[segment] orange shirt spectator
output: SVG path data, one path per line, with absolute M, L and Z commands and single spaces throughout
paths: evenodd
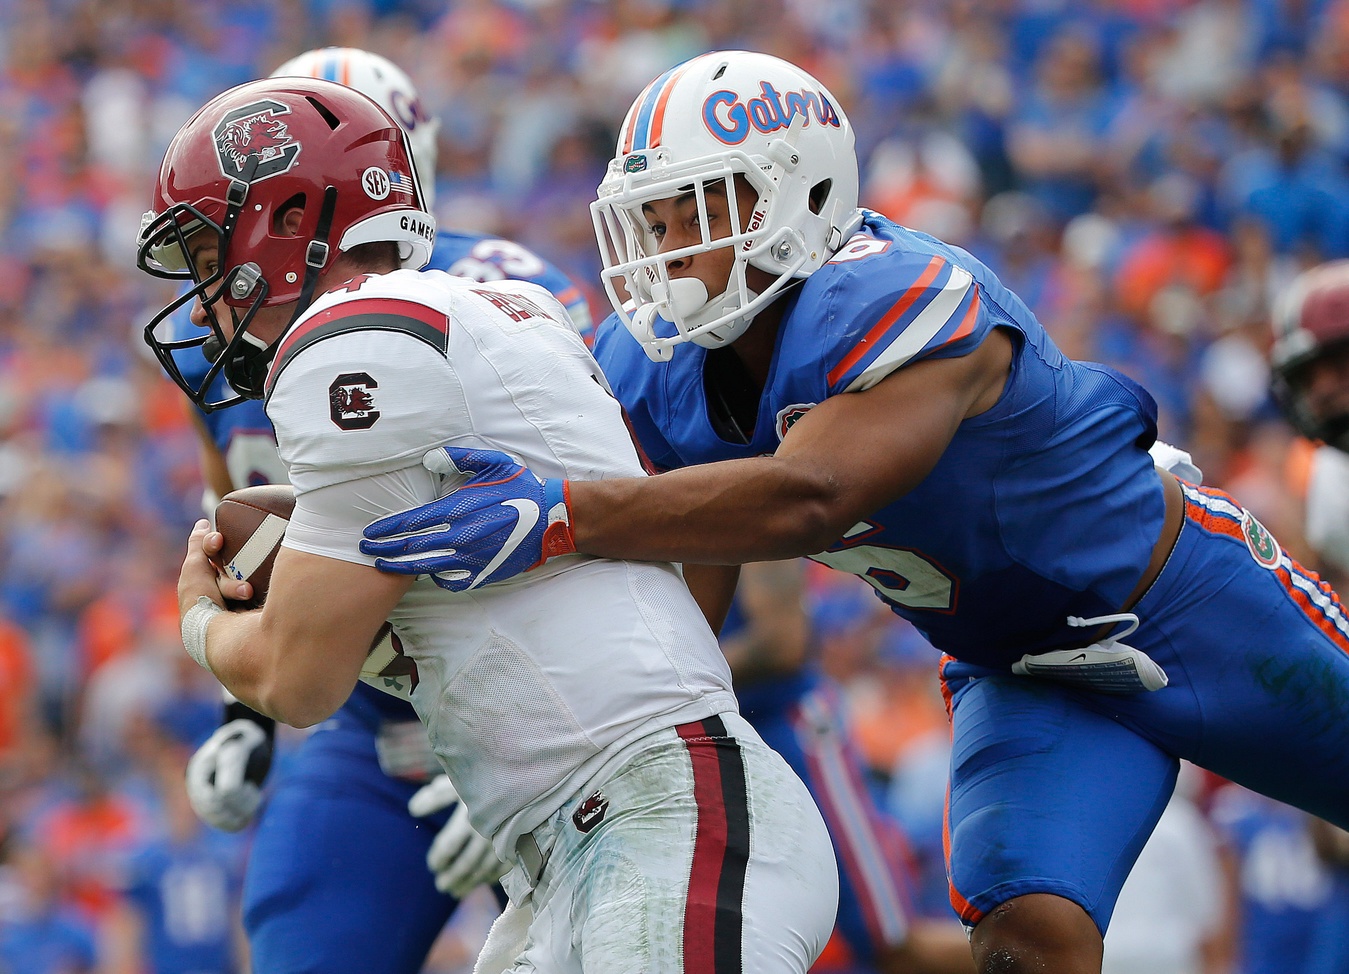
M 32 703 L 35 691 L 31 650 L 27 636 L 23 629 L 7 619 L 0 618 L 0 761 L 12 756 L 25 736 L 25 732 L 32 715 Z

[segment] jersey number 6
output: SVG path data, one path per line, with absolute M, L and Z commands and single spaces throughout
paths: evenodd
M 957 581 L 932 560 L 914 550 L 874 545 L 860 545 L 810 555 L 811 560 L 860 577 L 873 587 L 887 603 L 908 608 L 945 612 L 954 610 Z

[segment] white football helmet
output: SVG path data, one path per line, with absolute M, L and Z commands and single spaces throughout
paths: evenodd
M 354 88 L 379 104 L 407 133 L 425 204 L 429 210 L 433 207 L 439 120 L 426 114 L 418 92 L 406 73 L 384 57 L 361 49 L 336 47 L 327 47 L 307 51 L 285 62 L 272 73 L 271 77 L 309 77 L 332 81 Z
M 591 206 L 604 267 L 601 280 L 621 319 L 654 361 L 669 360 L 675 345 L 690 341 L 714 349 L 736 340 L 756 314 L 793 282 L 816 271 L 847 241 L 861 222 L 854 132 L 833 96 L 813 76 L 785 61 L 760 53 L 728 51 L 705 54 L 672 68 L 649 85 L 632 106 L 621 128 L 616 154 Z M 700 244 L 660 254 L 641 210 L 643 204 L 694 191 L 704 235 Z M 735 248 L 735 262 L 724 293 L 710 298 L 699 280 L 669 277 L 668 262 L 723 247 Z M 711 240 L 707 229 L 705 192 L 720 181 L 725 185 L 732 225 L 744 231 Z M 738 213 L 733 180 L 738 173 L 759 193 L 751 214 Z M 744 273 L 751 265 L 776 276 L 761 294 L 750 290 Z

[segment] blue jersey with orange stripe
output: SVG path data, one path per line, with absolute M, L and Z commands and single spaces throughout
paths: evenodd
M 583 336 L 592 328 L 588 302 L 582 291 L 562 271 L 518 243 L 486 235 L 440 230 L 427 269 L 441 270 L 476 281 L 515 279 L 539 284 L 556 295 Z M 277 452 L 275 435 L 261 400 L 245 400 L 232 407 L 198 415 L 223 456 L 235 486 L 282 482 L 287 478 Z M 355 722 L 368 723 L 375 714 L 385 719 L 416 720 L 415 712 L 409 703 L 359 683 L 346 708 Z M 177 352 L 175 357 L 186 380 L 195 384 L 204 378 L 209 364 L 195 347 Z M 179 339 L 200 335 L 203 331 L 189 321 L 187 306 L 171 318 L 172 338 Z M 217 377 L 210 399 L 225 399 L 224 377 Z
M 1070 361 L 1058 350 L 1030 310 L 983 264 L 966 252 L 868 211 L 861 229 L 832 259 L 788 294 L 774 355 L 752 431 L 737 439 L 716 418 L 717 406 L 704 374 L 710 352 L 694 344 L 680 345 L 669 363 L 652 363 L 613 315 L 596 330 L 595 353 L 651 461 L 662 469 L 773 453 L 794 421 L 828 397 L 864 391 L 911 362 L 969 354 L 997 327 L 1015 340 L 1012 373 L 996 407 L 963 423 L 931 474 L 908 494 L 870 515 L 813 559 L 864 578 L 896 612 L 911 620 L 935 646 L 972 662 L 1004 666 L 1024 654 L 1081 643 L 1080 631 L 1066 627 L 1066 616 L 1094 616 L 1119 610 L 1143 573 L 1163 523 L 1163 497 L 1147 449 L 1156 437 L 1156 405 L 1144 389 L 1108 366 Z

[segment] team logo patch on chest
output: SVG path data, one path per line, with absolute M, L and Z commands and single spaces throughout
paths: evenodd
M 778 411 L 776 417 L 775 428 L 779 442 L 783 439 L 792 426 L 816 405 L 816 403 L 797 403 L 785 407 Z
M 331 420 L 342 430 L 362 430 L 371 428 L 380 417 L 380 411 L 375 408 L 375 400 L 372 390 L 378 389 L 378 382 L 366 372 L 340 374 L 329 387 Z
M 1243 509 L 1241 523 L 1243 535 L 1252 556 L 1261 567 L 1272 570 L 1278 567 L 1281 559 L 1281 551 L 1277 542 L 1267 529 L 1248 511 Z
M 587 798 L 577 807 L 572 816 L 573 825 L 583 834 L 587 834 L 603 822 L 609 806 L 609 799 L 597 790 Z
M 222 174 L 229 178 L 241 178 L 250 157 L 257 157 L 257 164 L 252 176 L 253 182 L 286 172 L 294 166 L 302 145 L 289 133 L 287 124 L 282 116 L 290 113 L 289 107 L 274 100 L 263 100 L 234 110 L 225 115 L 212 131 Z

